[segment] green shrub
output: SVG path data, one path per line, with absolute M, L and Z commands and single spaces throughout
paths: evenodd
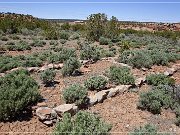
M 38 85 L 36 81 L 32 78 L 30 77 L 28 72 L 25 70 L 18 70 L 10 73 L 5 76 L 0 78 L 0 92 L 1 90 L 0 99 L 0 119 L 1 121 L 5 120 L 9 120 L 12 118 L 16 117 L 17 114 L 22 113 L 22 112 L 25 108 L 38 100 L 40 96 L 38 90 Z
M 138 128 L 136 128 L 133 132 L 133 133 L 128 134 L 131 135 L 162 135 L 164 134 L 159 134 L 157 129 L 156 126 L 148 124 L 144 125 L 142 128 L 142 126 Z M 167 133 L 166 135 L 168 135 Z
M 100 59 L 100 49 L 94 46 L 89 45 L 85 45 L 81 48 L 83 49 L 80 51 L 80 58 L 84 60 L 92 60 L 96 61 Z
M 55 71 L 51 69 L 48 69 L 46 70 L 42 72 L 41 71 L 40 77 L 44 84 L 49 84 L 53 82 L 54 82 L 54 80 L 56 73 Z
M 122 62 L 130 65 L 137 68 L 145 67 L 146 68 L 150 68 L 153 64 L 153 62 L 151 58 L 146 52 L 140 51 L 131 51 L 127 50 L 129 51 L 124 51 L 120 56 L 120 62 Z
M 63 91 L 63 97 L 66 103 L 74 103 L 78 105 L 83 105 L 87 103 L 87 89 L 84 87 L 78 84 L 74 84 L 70 86 Z
M 59 33 L 59 38 L 62 39 L 68 40 L 70 36 L 68 32 L 62 31 Z
M 54 45 L 57 46 L 58 44 L 58 42 L 56 41 L 52 41 L 54 40 L 50 41 L 50 45 Z
M 108 45 L 110 41 L 110 39 L 102 37 L 100 37 L 99 40 L 100 45 Z
M 140 97 L 139 103 L 138 104 L 138 108 L 142 109 L 146 109 L 151 112 L 155 114 L 160 113 L 161 113 L 161 107 L 166 108 L 173 108 L 175 104 L 176 101 L 175 100 L 173 97 L 173 93 L 171 92 L 173 92 L 172 87 L 164 85 L 158 85 L 160 86 L 153 87 L 152 90 L 149 91 L 141 94 Z
M 42 47 L 47 44 L 46 43 L 46 42 L 41 40 L 34 40 L 31 44 L 31 46 L 36 47 Z
M 78 59 L 74 57 L 70 57 L 67 61 L 66 60 L 62 69 L 62 75 L 64 76 L 68 76 L 73 75 L 74 71 L 80 68 L 81 65 Z
M 93 76 L 91 77 L 84 82 L 85 87 L 91 90 L 99 90 L 104 89 L 107 83 L 107 82 L 106 78 L 105 78 L 101 76 Z
M 122 84 L 126 85 L 130 84 L 134 84 L 135 80 L 135 79 L 131 73 L 130 74 L 130 69 L 126 67 L 121 67 L 111 66 L 110 68 L 109 75 L 108 73 L 110 80 L 110 81 L 114 82 L 116 84 Z
M 8 37 L 14 40 L 20 40 L 20 37 L 18 35 L 14 34 L 12 35 L 11 35 Z
M 70 39 L 75 40 L 80 38 L 80 35 L 78 33 L 74 33 L 70 38 Z
M 175 84 L 175 80 L 173 78 L 169 78 L 169 77 L 163 74 L 150 74 L 152 75 L 148 75 L 146 78 L 148 84 L 151 85 L 157 86 L 160 85 L 174 85 Z
M 46 38 L 48 40 L 57 40 L 58 38 L 58 34 L 56 30 L 54 29 L 49 29 L 45 30 L 43 34 Z
M 31 48 L 29 44 L 25 41 L 20 41 L 16 44 L 17 48 L 17 52 L 18 51 L 31 50 Z
M 111 128 L 111 125 L 106 123 L 100 119 L 101 118 L 97 116 L 88 112 L 80 111 L 72 118 L 71 119 L 71 115 L 67 113 L 68 114 L 64 114 L 62 121 L 57 124 L 55 129 L 54 131 L 54 135 L 75 135 L 73 134 L 82 135 L 86 134 L 89 135 L 108 135 Z
M 120 47 L 120 52 L 124 52 L 125 50 L 129 50 L 131 47 L 130 43 L 127 41 L 122 41 L 117 44 L 119 44 L 121 48 Z

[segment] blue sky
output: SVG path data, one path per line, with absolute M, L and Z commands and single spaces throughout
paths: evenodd
M 92 14 L 93 13 L 104 13 L 108 15 L 108 17 L 111 17 L 112 15 L 116 16 L 119 20 L 126 21 L 145 21 L 168 22 L 180 22 L 180 1 L 176 0 L 123 0 L 0 0 L 0 12 L 13 12 L 17 13 L 30 14 L 36 17 L 45 18 L 53 18 L 80 19 L 86 19 L 88 15 Z M 53 2 L 81 2 L 83 3 L 46 3 L 49 2 Z M 102 3 L 104 2 L 129 2 L 127 3 Z M 38 3 L 32 3 L 34 2 L 40 2 Z M 27 3 L 22 3 L 24 2 L 29 2 Z M 92 2 L 90 3 L 85 3 L 87 2 Z M 172 2 L 173 1 L 173 3 L 169 3 Z

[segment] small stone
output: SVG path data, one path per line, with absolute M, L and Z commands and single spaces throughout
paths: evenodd
M 40 102 L 42 103 L 37 103 L 37 106 L 40 107 L 47 107 L 47 104 L 44 102 Z
M 46 107 L 39 107 L 38 109 L 37 107 L 36 114 L 39 118 L 39 119 L 44 121 L 45 120 L 49 120 L 56 119 L 57 118 L 57 114 L 56 113 L 53 109 Z
M 58 113 L 56 114 L 62 115 L 62 114 L 67 112 L 73 114 L 77 112 L 78 111 L 78 107 L 74 104 L 62 104 L 64 105 L 60 105 L 54 108 L 54 110 Z
M 50 120 L 43 121 L 44 124 L 48 126 L 52 126 L 53 125 L 53 121 L 51 120 Z

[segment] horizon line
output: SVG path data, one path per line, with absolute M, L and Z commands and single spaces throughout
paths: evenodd
M 111 1 L 107 2 L 94 2 L 88 1 L 90 2 L 86 1 L 88 2 L 79 2 L 81 1 L 72 2 L 74 1 L 70 2 L 64 2 L 66 1 L 62 2 L 54 2 L 56 1 L 52 2 L 54 1 L 50 2 L 51 1 L 47 2 L 42 2 L 38 1 L 34 2 L 28 1 L 24 2 L 26 1 L 20 2 L 21 1 L 17 2 L 19 1 L 15 2 L 8 2 L 2 1 L 4 2 L 0 2 L 2 4 L 180 4 L 180 2 L 174 2 L 176 1 L 169 2 L 171 1 L 167 2 L 166 1 L 164 2 L 155 2 L 157 1 L 152 2 L 148 1 L 150 2 L 146 1 L 148 2 L 142 2 L 138 1 L 134 2 L 125 2 L 127 1 L 119 2 L 109 2 Z

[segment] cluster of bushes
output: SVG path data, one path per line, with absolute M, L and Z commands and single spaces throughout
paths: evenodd
M 18 14 L 12 13 L 13 14 L 9 13 L 6 13 L 6 14 L 3 19 L 0 20 L 0 29 L 4 32 L 12 33 L 16 33 L 21 32 L 22 27 L 23 28 L 26 28 L 30 30 L 33 30 L 37 28 L 40 28 L 44 30 L 50 28 L 51 28 L 51 27 L 50 23 L 44 20 L 41 20 L 33 17 L 29 15 Z
M 119 61 L 130 65 L 137 68 L 145 67 L 146 68 L 151 68 L 151 66 L 156 64 L 157 65 L 167 65 L 169 61 L 170 62 L 174 62 L 176 60 L 180 59 L 180 55 L 176 53 L 168 52 L 164 50 L 152 49 L 154 50 L 128 50 L 123 52 L 119 57 Z
M 96 135 L 108 135 L 110 130 L 111 130 L 112 126 L 111 125 L 106 123 L 100 119 L 100 117 L 95 115 L 88 112 L 83 111 L 79 111 L 75 116 L 71 117 L 70 113 L 64 114 L 62 121 L 58 123 L 57 124 L 53 134 L 55 135 L 66 134 L 72 135 L 76 134 L 81 135 L 87 134 Z
M 56 73 L 53 69 L 48 69 L 46 70 L 42 72 L 41 71 L 40 77 L 44 84 L 48 85 L 49 84 L 54 82 L 54 80 Z
M 38 39 L 34 40 L 31 44 L 31 46 L 36 47 L 42 47 L 47 44 L 45 43 L 47 42 L 40 40 L 36 40 Z
M 76 57 L 76 53 L 74 49 L 60 48 L 57 49 L 59 50 L 53 50 L 58 52 L 52 53 L 47 57 L 48 62 L 53 63 L 61 63 L 68 60 L 70 57 Z
M 172 79 L 162 74 L 153 74 L 146 77 L 147 81 L 148 84 L 153 85 L 151 89 L 147 92 L 145 92 L 140 95 L 140 99 L 138 104 L 138 108 L 143 110 L 145 109 L 155 114 L 160 114 L 162 108 L 168 109 L 169 108 L 175 111 L 177 119 L 176 122 L 177 125 L 180 125 L 180 115 L 179 111 L 180 95 L 180 86 L 176 85 L 174 79 Z
M 156 86 L 152 88 L 153 89 L 148 92 L 144 93 L 143 92 L 140 96 L 140 98 L 138 106 L 141 109 L 146 109 L 151 112 L 155 114 L 157 114 L 161 112 L 161 107 L 166 108 L 164 109 L 170 108 L 174 108 L 175 102 L 176 102 L 173 97 L 172 94 L 173 96 L 173 87 L 166 85 L 158 85 L 160 86 Z
M 14 44 L 13 45 L 11 41 L 11 44 L 6 44 L 6 49 L 10 51 L 18 51 L 31 50 L 31 46 L 25 41 L 19 41 L 18 43 Z
M 80 58 L 84 60 L 91 60 L 96 61 L 100 59 L 100 49 L 97 47 L 90 45 L 85 45 L 81 48 L 83 49 L 80 51 Z
M 29 56 L 25 56 L 22 55 L 18 56 L 14 56 L 16 57 L 10 56 L 4 56 L 0 57 L 0 72 L 4 72 L 8 70 L 10 70 L 17 67 L 32 67 L 41 66 L 43 61 L 42 61 L 36 57 Z
M 135 80 L 134 76 L 130 73 L 130 69 L 126 67 L 123 67 L 111 66 L 109 71 L 108 74 L 109 77 L 111 82 L 115 83 L 116 84 L 121 84 L 125 85 L 134 84 Z
M 76 70 L 80 68 L 81 65 L 79 61 L 76 57 L 70 57 L 69 59 L 64 62 L 64 65 L 62 69 L 62 75 L 65 76 L 70 76 L 74 74 Z
M 129 135 L 170 135 L 168 134 L 158 133 L 158 131 L 156 127 L 156 126 L 149 124 L 147 124 L 145 125 L 135 129 L 132 134 L 131 132 Z
M 0 97 L 0 121 L 3 121 L 10 120 L 15 117 L 17 116 L 15 115 L 22 113 L 24 109 L 30 105 L 38 101 L 40 97 L 40 95 L 38 91 L 38 85 L 36 81 L 32 78 L 30 77 L 29 73 L 25 70 L 18 70 L 10 73 L 5 76 L 0 78 L 0 88 L 1 92 Z
M 174 85 L 175 84 L 175 80 L 173 78 L 169 78 L 169 77 L 163 74 L 150 74 L 152 75 L 148 75 L 146 78 L 147 82 L 147 84 L 155 86 L 162 85 Z
M 91 77 L 84 82 L 85 87 L 91 90 L 99 90 L 104 89 L 107 83 L 107 79 L 105 77 L 99 76 L 93 76 Z
M 110 39 L 104 37 L 100 37 L 99 40 L 100 45 L 108 45 L 110 43 Z
M 119 26 L 118 19 L 116 17 L 112 16 L 112 17 L 108 22 L 107 15 L 99 13 L 97 14 L 92 14 L 87 18 L 86 27 L 86 37 L 88 40 L 99 41 L 100 37 L 102 37 L 102 36 L 106 38 L 114 39 L 117 38 L 117 37 L 119 33 Z

